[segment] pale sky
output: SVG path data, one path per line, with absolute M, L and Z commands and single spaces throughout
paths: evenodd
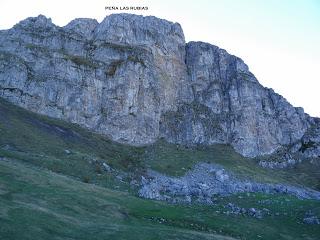
M 51 18 L 56 25 L 63 26 L 73 19 L 81 17 L 95 18 L 100 22 L 105 16 L 118 11 L 106 11 L 104 6 L 148 6 L 150 10 L 133 12 L 142 15 L 152 15 L 175 22 L 179 22 L 182 26 L 187 41 L 205 41 L 225 49 L 230 53 L 242 58 L 248 65 L 262 85 L 272 88 L 295 106 L 303 107 L 311 116 L 320 116 L 320 73 L 320 0 L 62 0 L 0 0 L 0 29 L 8 29 L 19 21 L 31 16 L 42 14 Z

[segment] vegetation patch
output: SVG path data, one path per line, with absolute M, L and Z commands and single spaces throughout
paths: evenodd
M 65 59 L 68 60 L 72 61 L 73 62 L 77 65 L 80 65 L 92 68 L 97 68 L 98 66 L 99 65 L 92 60 L 88 58 L 80 56 L 70 55 L 64 55 Z
M 307 142 L 302 142 L 302 143 L 301 147 L 299 151 L 303 152 L 302 153 L 306 150 L 310 148 L 312 148 L 316 145 L 315 142 L 311 141 Z
M 124 63 L 124 60 L 115 60 L 117 61 L 113 61 L 109 66 L 105 73 L 106 75 L 106 77 L 113 77 L 115 75 L 116 71 L 118 68 L 119 67 Z

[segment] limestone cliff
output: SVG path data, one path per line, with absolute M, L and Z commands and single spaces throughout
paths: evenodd
M 300 151 L 308 134 L 319 141 L 319 137 L 312 129 L 317 129 L 316 121 L 303 112 L 303 108 L 293 108 L 283 97 L 260 85 L 245 63 L 240 59 L 215 46 L 200 42 L 185 43 L 184 34 L 179 24 L 152 17 L 145 17 L 128 14 L 114 14 L 107 17 L 100 23 L 92 19 L 75 19 L 64 27 L 58 27 L 42 15 L 21 21 L 11 29 L 0 31 L 0 96 L 31 111 L 72 122 L 105 135 L 116 141 L 136 145 L 151 144 L 161 137 L 172 143 L 189 144 L 203 144 L 224 143 L 231 144 L 240 154 L 253 157 L 271 153 L 283 147 L 295 147 L 295 151 Z M 318 154 L 318 149 L 311 154 Z

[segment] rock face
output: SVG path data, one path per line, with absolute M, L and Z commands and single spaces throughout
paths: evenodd
M 100 23 L 92 19 L 75 19 L 64 27 L 58 27 L 43 15 L 21 21 L 11 29 L 0 31 L 0 96 L 31 111 L 72 122 L 105 135 L 116 141 L 136 145 L 151 144 L 161 137 L 172 143 L 189 144 L 202 144 L 225 143 L 230 144 L 241 154 L 252 157 L 272 153 L 278 149 L 304 143 L 302 137 L 315 126 L 316 122 L 299 108 L 292 107 L 283 97 L 260 85 L 245 63 L 240 59 L 215 46 L 200 42 L 185 43 L 184 34 L 179 24 L 152 17 L 145 17 L 128 14 L 116 14 L 108 16 Z M 314 156 L 320 155 L 317 149 L 307 154 Z
M 320 120 L 315 118 L 316 124 L 311 127 L 304 135 L 301 141 L 294 146 L 292 148 L 293 153 L 297 148 L 299 148 L 299 152 L 302 153 L 303 156 L 311 158 L 320 158 Z
M 257 80 L 242 60 L 229 54 L 224 50 L 206 43 L 193 42 L 186 44 L 187 56 L 186 61 L 190 83 L 193 91 L 194 101 L 192 105 L 180 108 L 181 121 L 176 123 L 177 114 L 167 114 L 166 121 L 166 133 L 173 142 L 193 142 L 210 144 L 215 142 L 232 144 L 236 150 L 246 156 L 254 156 L 271 153 L 282 145 L 288 145 L 300 139 L 312 122 L 311 118 L 303 112 L 302 108 L 294 108 L 282 97 L 270 89 L 265 88 L 259 84 Z

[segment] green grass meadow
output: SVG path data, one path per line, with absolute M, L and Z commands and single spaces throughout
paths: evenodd
M 76 240 L 113 239 L 215 239 L 219 240 L 236 239 L 302 239 L 315 240 L 320 239 L 320 225 L 306 225 L 301 222 L 305 212 L 311 210 L 320 216 L 320 202 L 313 200 L 303 200 L 284 195 L 246 194 L 217 198 L 215 205 L 209 206 L 195 204 L 185 205 L 177 205 L 137 198 L 136 189 L 130 186 L 130 181 L 141 177 L 148 168 L 173 176 L 181 176 L 198 162 L 217 163 L 232 171 L 240 178 L 248 177 L 257 181 L 274 182 L 282 182 L 319 189 L 319 170 L 308 163 L 302 164 L 296 168 L 287 170 L 269 170 L 258 167 L 256 160 L 242 157 L 229 146 L 217 145 L 205 148 L 195 147 L 185 147 L 160 141 L 153 145 L 142 147 L 132 147 L 113 142 L 98 134 L 93 133 L 76 125 L 31 113 L 0 99 L 0 240 L 13 240 L 72 239 Z M 241 207 L 267 208 L 277 214 L 258 219 L 244 215 L 224 214 L 228 210 L 224 207 L 229 201 Z M 117 171 L 125 173 L 126 179 L 118 180 L 114 174 L 103 171 L 94 161 L 105 162 Z M 263 203 L 267 199 L 269 204 Z

